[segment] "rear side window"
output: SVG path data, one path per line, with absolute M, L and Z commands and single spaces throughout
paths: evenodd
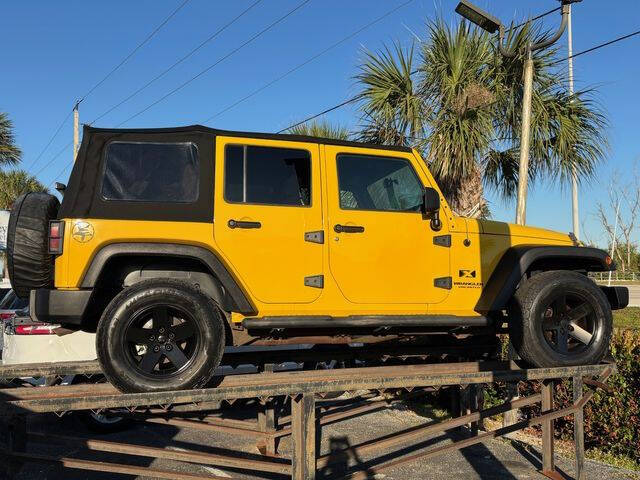
M 198 200 L 199 178 L 199 161 L 197 146 L 191 142 L 181 143 L 114 142 L 107 146 L 105 158 L 104 177 L 102 185 L 102 196 L 108 200 L 141 201 L 168 203 L 190 203 Z
M 227 145 L 225 152 L 225 200 L 234 203 L 246 203 L 291 206 L 309 206 L 311 197 L 311 159 L 310 154 L 307 150 L 241 145 Z

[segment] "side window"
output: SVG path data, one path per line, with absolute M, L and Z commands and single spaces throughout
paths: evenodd
M 107 200 L 141 201 L 171 203 L 192 203 L 198 199 L 199 181 L 199 161 L 197 147 L 192 143 L 111 142 L 106 148 L 104 174 L 102 185 L 102 196 Z
M 225 151 L 225 168 L 224 191 L 225 200 L 234 203 L 244 203 L 291 206 L 309 206 L 311 202 L 311 156 L 307 150 L 241 145 L 227 145 Z
M 342 209 L 361 210 L 396 211 L 420 211 L 423 195 L 423 187 L 411 165 L 408 161 L 403 159 L 361 155 L 341 154 L 337 158 L 337 164 L 340 206 Z

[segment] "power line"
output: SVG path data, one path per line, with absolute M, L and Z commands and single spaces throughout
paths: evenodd
M 257 5 L 263 1 L 261 0 L 257 0 L 231 20 L 224 25 L 186 54 L 166 69 L 143 85 L 121 101 L 108 109 L 97 117 L 91 122 L 89 124 L 93 124 L 134 97 L 147 88 L 194 54 L 218 36 L 225 30 L 242 17 Z
M 561 63 L 570 58 L 574 58 L 610 45 L 632 37 L 636 35 L 640 34 L 640 30 L 628 34 L 590 48 L 572 55 L 572 56 L 560 59 L 550 64 L 552 66 Z M 358 97 L 354 97 L 335 106 L 307 118 L 302 121 L 285 128 L 276 133 L 281 133 L 285 131 L 307 122 L 346 105 L 356 101 Z M 553 12 L 556 10 L 552 10 L 534 18 L 536 19 Z M 418 72 L 418 70 L 411 72 L 412 75 Z
M 634 36 L 640 34 L 640 30 L 631 33 L 601 44 L 595 46 L 577 53 L 562 59 L 557 60 L 550 65 L 555 65 L 571 58 L 575 58 L 582 55 L 616 43 L 625 40 Z
M 66 165 L 57 175 L 53 180 L 48 186 L 51 187 L 55 184 L 55 182 L 59 180 L 62 175 L 72 166 L 74 162 L 72 161 L 71 161 L 66 164 Z
M 323 111 L 309 117 L 299 122 L 280 130 L 275 133 L 281 133 L 285 131 L 308 122 L 309 121 L 326 114 L 332 111 L 340 108 L 348 104 L 355 102 L 359 97 L 353 97 L 339 104 L 329 108 Z
M 70 141 L 55 155 L 40 169 L 32 176 L 36 177 L 40 174 L 56 160 L 68 147 L 72 145 L 73 141 Z
M 136 113 L 117 125 L 118 127 L 130 121 L 177 92 L 209 71 L 220 63 L 228 58 L 280 23 L 311 1 L 312 0 L 304 0 L 290 11 L 273 22 L 259 32 L 255 34 L 246 41 L 195 75 L 170 91 L 146 107 Z
M 72 114 L 73 110 L 69 110 L 69 111 L 52 136 L 47 143 L 43 148 L 35 159 L 30 163 L 28 167 L 25 167 L 25 170 L 28 170 L 36 165 L 45 152 L 49 147 L 57 136 Z
M 92 93 L 110 77 L 114 73 L 128 61 L 134 54 L 154 37 L 158 32 L 161 29 L 191 0 L 185 0 L 174 10 L 139 44 L 119 63 L 86 93 L 81 98 L 79 102 L 83 101 L 88 96 Z
M 510 32 L 511 30 L 519 28 L 527 24 L 527 23 L 535 21 L 540 19 L 550 14 L 560 10 L 562 9 L 562 6 L 560 6 L 543 13 L 526 21 L 512 27 L 506 30 L 506 32 Z
M 226 112 L 243 102 L 252 97 L 288 76 L 315 60 L 336 47 L 354 37 L 363 31 L 377 23 L 413 1 L 414 0 L 409 0 L 390 10 L 381 16 L 361 27 L 352 33 L 334 43 L 288 71 L 275 79 L 265 84 L 227 107 L 207 119 L 202 123 L 206 123 Z
M 143 46 L 167 23 L 179 12 L 190 0 L 184 0 L 180 5 L 139 44 L 118 64 L 104 77 L 97 83 L 74 104 L 75 105 L 80 103 L 101 85 L 114 73 L 121 67 Z M 43 148 L 38 155 L 29 165 L 26 170 L 35 166 L 46 151 L 53 142 L 60 132 L 62 128 L 66 123 L 74 110 L 72 108 L 67 114 L 45 146 Z

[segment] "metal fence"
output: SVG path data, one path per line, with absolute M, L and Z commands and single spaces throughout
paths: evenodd
M 620 282 L 633 282 L 640 281 L 640 272 L 630 272 L 612 271 L 611 274 L 611 281 Z M 609 279 L 609 272 L 590 272 L 588 276 L 597 282 L 607 282 Z

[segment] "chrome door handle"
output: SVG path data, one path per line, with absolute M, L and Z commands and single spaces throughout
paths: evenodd
M 358 226 L 346 225 L 336 224 L 334 227 L 334 231 L 337 233 L 363 233 L 366 229 L 362 226 Z
M 256 221 L 237 221 L 231 218 L 228 222 L 228 227 L 232 229 L 238 228 L 249 229 L 256 229 L 261 228 L 261 223 Z

